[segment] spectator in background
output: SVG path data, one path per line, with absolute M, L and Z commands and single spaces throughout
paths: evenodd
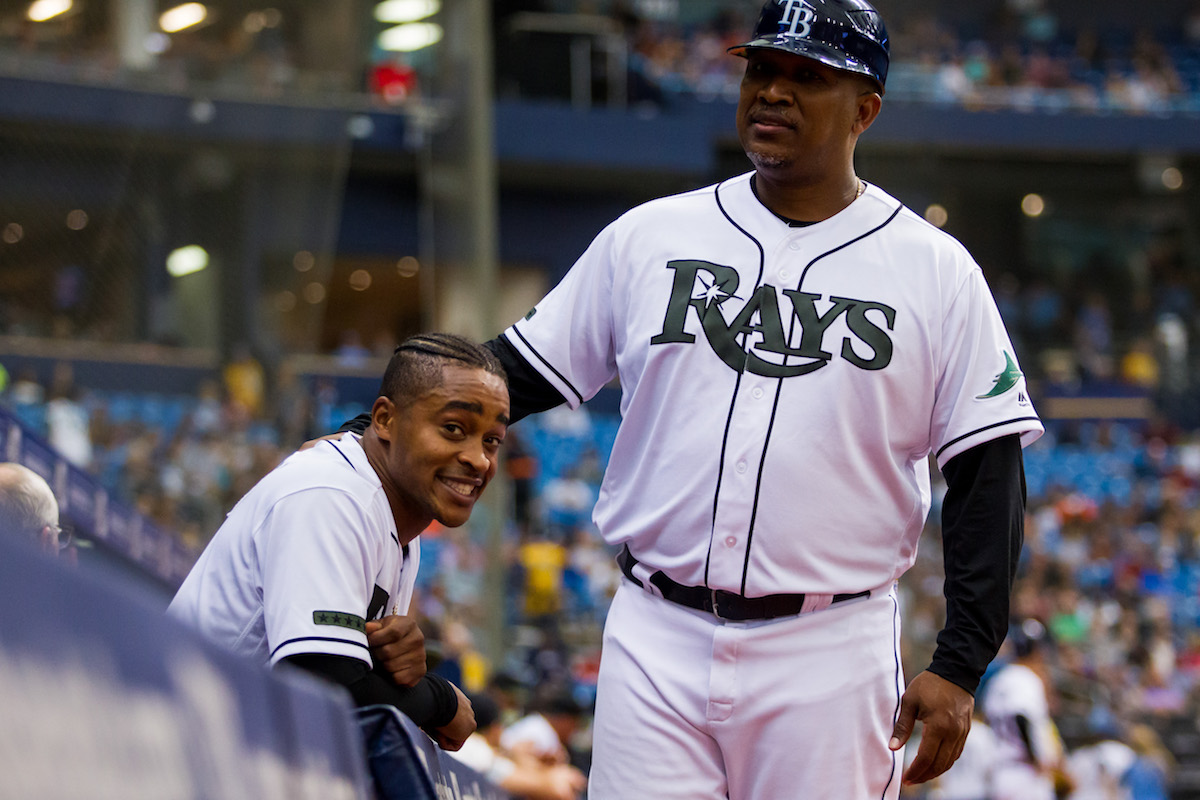
M 561 543 L 546 536 L 532 536 L 518 549 L 518 558 L 524 579 L 524 611 L 527 618 L 532 619 L 556 615 L 562 608 L 563 571 L 567 563 L 567 551 Z
M 1140 724 L 1132 726 L 1129 732 L 1129 742 L 1136 756 L 1133 763 L 1123 775 L 1121 783 L 1128 791 L 1129 800 L 1168 800 L 1167 779 L 1174 765 L 1174 760 L 1154 729 L 1148 725 Z
M 570 744 L 581 723 L 583 709 L 568 690 L 560 689 L 535 700 L 531 705 L 529 714 L 506 728 L 500 739 L 501 747 L 516 759 L 532 758 L 548 766 L 570 763 Z
M 266 391 L 266 381 L 263 367 L 253 355 L 248 344 L 243 342 L 235 345 L 223 372 L 224 387 L 230 403 L 230 409 L 235 419 L 248 421 L 259 418 L 263 414 Z
M 10 390 L 9 398 L 14 405 L 31 405 L 41 403 L 45 400 L 45 390 L 38 379 L 36 371 L 31 367 L 26 366 L 21 368 L 17 371 Z
M 1074 336 L 1076 356 L 1088 379 L 1102 381 L 1111 378 L 1114 372 L 1112 348 L 1113 338 L 1111 314 L 1106 298 L 1101 292 L 1093 290 L 1086 293 L 1081 307 L 1076 314 Z
M 334 352 L 339 364 L 347 367 L 360 368 L 365 367 L 372 355 L 370 349 L 364 345 L 361 335 L 357 329 L 347 329 L 342 332 L 338 346 Z
M 459 751 L 452 753 L 453 757 L 473 768 L 512 796 L 529 800 L 574 800 L 586 785 L 586 778 L 578 769 L 566 764 L 546 765 L 535 759 L 524 758 L 517 761 L 503 752 L 500 743 L 504 729 L 500 705 L 486 694 L 472 696 L 471 700 L 475 713 L 477 728 Z
M 204 380 L 198 388 L 196 403 L 188 421 L 188 432 L 195 436 L 220 432 L 224 427 L 224 411 L 220 384 L 215 380 Z
M 286 448 L 297 447 L 313 435 L 312 424 L 313 404 L 310 392 L 293 366 L 285 359 L 276 371 L 276 383 L 273 394 L 274 423 L 278 432 L 281 445 Z
M 83 469 L 91 469 L 93 462 L 93 450 L 90 431 L 90 415 L 79 399 L 79 392 L 74 380 L 73 368 L 66 362 L 58 362 L 54 368 L 46 411 L 46 421 L 50 445 L 71 463 Z
M 0 535 L 13 536 L 35 544 L 40 549 L 49 554 L 57 556 L 61 548 L 58 504 L 48 483 L 38 474 L 25 466 L 11 462 L 0 463 Z
M 1124 800 L 1128 797 L 1122 787 L 1123 776 L 1136 758 L 1134 751 L 1114 737 L 1100 736 L 1077 747 L 1066 758 L 1066 767 L 1074 786 L 1067 800 Z
M 503 464 L 512 486 L 512 507 L 514 520 L 521 531 L 527 531 L 532 518 L 532 509 L 534 494 L 534 481 L 538 471 L 538 462 L 535 451 L 525 443 L 524 438 L 514 431 L 510 431 L 506 439 Z

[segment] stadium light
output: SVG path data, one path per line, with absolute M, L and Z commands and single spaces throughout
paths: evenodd
M 433 23 L 407 23 L 385 30 L 378 36 L 378 43 L 381 49 L 394 52 L 413 52 L 435 44 L 442 39 L 444 33 L 441 26 Z
M 73 6 L 72 0 L 36 0 L 28 8 L 26 16 L 30 21 L 39 22 L 46 21 L 69 11 Z
M 1021 202 L 1021 208 L 1024 214 L 1029 217 L 1034 218 L 1042 216 L 1046 209 L 1046 204 L 1042 196 L 1035 193 L 1025 195 Z
M 437 13 L 441 10 L 441 0 L 385 0 L 375 7 L 374 16 L 377 21 L 392 24 L 415 22 Z
M 162 13 L 159 19 L 159 23 L 162 30 L 168 33 L 174 33 L 199 24 L 208 17 L 208 9 L 202 3 L 190 2 L 172 8 Z
M 209 255 L 205 249 L 197 245 L 188 245 L 176 249 L 169 254 L 166 261 L 167 271 L 172 277 L 180 277 L 204 270 L 209 264 Z

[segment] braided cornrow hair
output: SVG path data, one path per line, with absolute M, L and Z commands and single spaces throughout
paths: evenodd
M 414 335 L 406 339 L 396 348 L 383 377 L 379 394 L 389 398 L 403 408 L 421 396 L 441 385 L 443 368 L 449 363 L 481 369 L 498 376 L 507 383 L 507 376 L 501 363 L 490 350 L 465 337 L 449 333 L 432 332 Z

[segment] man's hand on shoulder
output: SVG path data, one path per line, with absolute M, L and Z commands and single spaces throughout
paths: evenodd
M 415 686 L 426 673 L 426 654 L 423 634 L 412 616 L 390 615 L 378 621 L 366 622 L 367 641 L 374 664 L 389 673 L 397 685 L 409 687 Z
M 341 439 L 345 432 L 345 431 L 327 435 L 306 441 L 298 447 L 298 451 L 301 451 L 309 449 L 317 444 L 321 441 L 327 440 L 336 441 Z
M 963 688 L 931 672 L 925 671 L 914 678 L 903 695 L 899 714 L 889 746 L 893 750 L 897 750 L 909 740 L 918 719 L 924 726 L 917 754 L 904 774 L 903 783 L 907 785 L 926 782 L 944 773 L 961 754 L 969 730 L 974 704 L 974 697 Z

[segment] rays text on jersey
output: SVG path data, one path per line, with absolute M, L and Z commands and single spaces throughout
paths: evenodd
M 811 373 L 827 365 L 834 355 L 824 347 L 826 334 L 835 321 L 842 317 L 852 336 L 843 336 L 839 350 L 841 358 L 864 370 L 882 370 L 892 361 L 893 343 L 887 331 L 894 330 L 896 310 L 882 303 L 785 289 L 781 291 L 767 283 L 758 287 L 734 314 L 731 301 L 742 299 L 736 295 L 741 279 L 736 269 L 698 260 L 678 260 L 665 265 L 675 272 L 662 332 L 650 339 L 652 345 L 695 342 L 696 336 L 684 330 L 690 313 L 695 311 L 710 347 L 733 370 L 768 377 L 793 377 Z M 785 325 L 780 294 L 791 304 L 791 313 Z M 793 329 L 797 322 L 800 328 L 798 343 Z M 818 310 L 818 302 L 829 306 L 823 313 Z M 724 309 L 729 307 L 732 317 L 728 320 Z M 860 351 L 870 349 L 866 358 Z

